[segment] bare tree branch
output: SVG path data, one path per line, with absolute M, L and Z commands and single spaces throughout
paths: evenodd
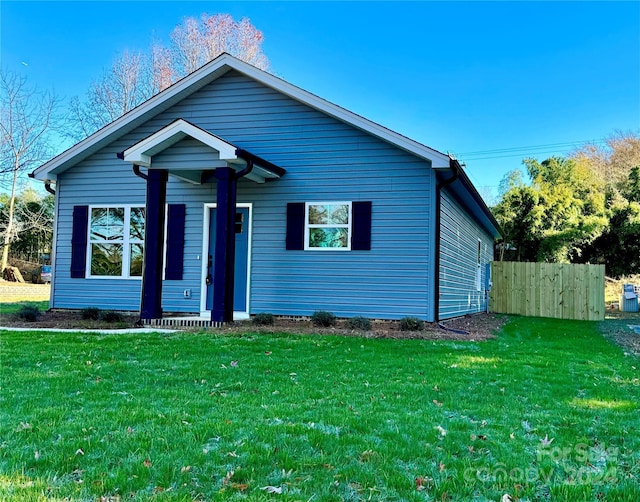
M 115 60 L 109 69 L 103 73 L 102 77 L 91 84 L 83 101 L 76 97 L 71 100 L 66 134 L 77 142 L 126 113 L 150 97 L 165 89 L 183 77 L 225 52 L 265 70 L 269 68 L 269 61 L 262 51 L 263 35 L 246 17 L 237 22 L 228 14 L 202 14 L 200 18 L 187 17 L 170 34 L 171 44 L 167 48 L 156 42 L 152 43 L 150 54 L 125 52 Z
M 15 238 L 15 205 L 19 175 L 37 167 L 50 157 L 51 151 L 48 134 L 52 129 L 54 114 L 58 101 L 55 96 L 47 92 L 41 92 L 27 85 L 26 78 L 0 69 L 0 175 L 11 184 L 7 223 L 3 233 L 3 245 L 0 271 L 6 269 L 10 244 Z

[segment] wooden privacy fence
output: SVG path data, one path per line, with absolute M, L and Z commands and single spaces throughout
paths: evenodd
M 527 316 L 582 320 L 603 320 L 605 311 L 604 292 L 604 281 L 605 269 L 604 265 L 593 265 L 511 262 L 491 262 L 491 275 L 492 285 L 490 293 L 490 311 L 497 313 L 515 314 Z

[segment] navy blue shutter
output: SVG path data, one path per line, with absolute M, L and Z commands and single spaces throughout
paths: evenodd
M 74 206 L 73 211 L 71 251 L 71 257 L 70 278 L 84 278 L 86 273 L 86 257 L 88 237 L 88 218 L 89 210 L 88 206 Z
M 286 250 L 304 250 L 304 245 L 305 203 L 287 203 L 287 220 L 286 243 Z
M 165 280 L 182 280 L 183 276 L 184 252 L 184 233 L 186 210 L 185 204 L 169 204 L 167 214 L 167 240 L 166 253 Z
M 371 250 L 371 225 L 372 203 L 371 201 L 359 201 L 352 203 L 352 217 L 353 221 L 352 226 L 352 237 L 351 250 Z

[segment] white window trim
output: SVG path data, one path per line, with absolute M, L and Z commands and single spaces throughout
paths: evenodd
M 130 224 L 130 214 L 132 208 L 145 208 L 145 204 L 105 204 L 103 205 L 98 204 L 94 205 L 90 205 L 86 232 L 87 237 L 86 262 L 85 277 L 94 279 L 131 280 L 142 280 L 142 276 L 130 276 L 130 244 L 139 242 L 129 240 Z M 91 231 L 92 213 L 93 209 L 116 209 L 122 207 L 125 211 L 124 219 L 125 221 L 125 227 L 122 241 L 108 241 L 108 243 L 116 244 L 121 243 L 123 246 L 123 254 L 122 258 L 123 266 L 122 274 L 117 276 L 92 275 L 91 270 L 92 250 L 91 245 L 97 241 L 91 241 Z M 145 234 L 146 232 L 146 213 L 145 215 Z M 142 242 L 144 247 L 144 238 Z
M 324 252 L 329 251 L 351 251 L 351 243 L 353 222 L 352 209 L 352 201 L 323 201 L 319 202 L 305 202 L 304 231 L 304 251 L 320 251 Z M 324 205 L 348 205 L 348 224 L 309 224 L 309 206 L 321 206 Z M 347 228 L 347 247 L 309 247 L 309 240 L 310 228 Z

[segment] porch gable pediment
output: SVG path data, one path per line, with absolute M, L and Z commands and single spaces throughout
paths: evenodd
M 220 167 L 230 167 L 239 172 L 246 167 L 248 159 L 252 162 L 252 170 L 244 176 L 255 183 L 263 183 L 268 180 L 280 178 L 286 172 L 281 168 L 270 163 L 183 119 L 178 119 L 159 130 L 117 155 L 123 160 L 137 166 L 149 169 L 167 169 L 163 162 L 158 165 L 154 166 L 153 157 L 161 158 L 168 149 L 181 142 L 192 140 L 205 147 L 212 154 L 207 160 L 205 165 L 199 166 L 195 169 L 190 163 L 181 164 L 178 160 L 168 170 L 171 175 L 191 183 L 201 184 L 208 178 L 206 173 Z
M 218 152 L 219 160 L 238 164 L 237 147 L 230 143 L 182 119 L 178 119 L 132 146 L 123 152 L 123 160 L 147 168 L 152 168 L 152 158 L 185 138 L 192 138 Z

